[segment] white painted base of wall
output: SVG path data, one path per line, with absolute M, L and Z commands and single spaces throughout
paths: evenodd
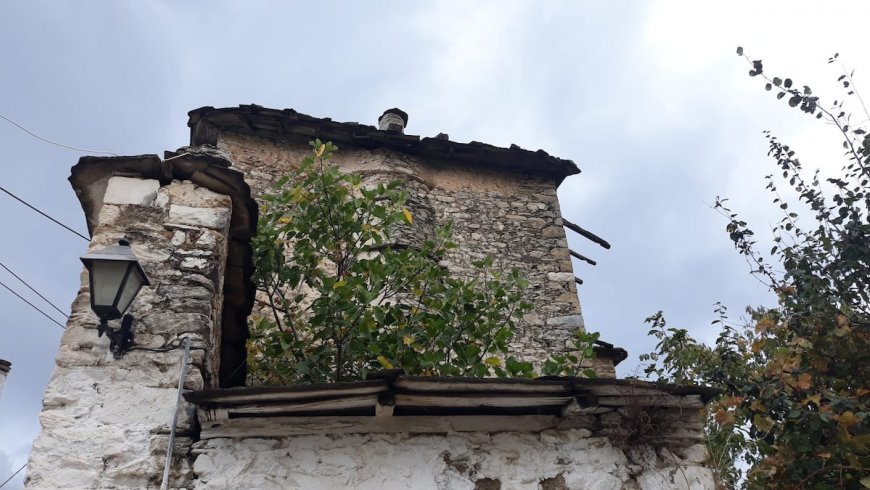
M 354 489 L 367 490 L 418 489 L 459 490 L 530 489 L 557 490 L 576 489 L 605 490 L 628 489 L 671 489 L 714 490 L 713 472 L 703 466 L 707 452 L 701 444 L 673 452 L 648 446 L 636 446 L 624 449 L 614 447 L 607 438 L 593 437 L 584 429 L 535 432 L 422 434 L 389 433 L 294 436 L 281 438 L 211 439 L 194 444 L 194 489 Z

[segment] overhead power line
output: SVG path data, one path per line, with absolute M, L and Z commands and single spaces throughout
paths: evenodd
M 90 241 L 90 239 L 84 235 L 78 232 L 47 214 L 17 196 L 1 186 L 0 185 L 0 190 L 36 212 L 60 226 L 80 237 L 86 241 Z
M 59 308 L 52 302 L 44 296 L 31 286 L 25 281 L 11 270 L 4 264 L 0 261 L 0 267 L 1 267 L 18 280 L 33 292 L 51 306 L 62 315 L 67 318 L 70 317 L 64 311 Z
M 48 143 L 67 149 L 89 153 L 93 153 L 106 154 L 114 156 L 120 156 L 112 152 L 99 150 L 95 150 L 75 147 L 63 144 L 41 136 L 31 131 L 15 121 L 1 114 L 0 117 L 23 131 L 31 136 Z
M 42 310 L 20 295 L 0 280 L 0 285 L 24 302 L 63 329 L 66 327 L 50 316 Z
M 1 484 L 0 483 L 0 488 L 4 487 L 7 483 L 8 483 L 21 471 L 25 468 L 26 464 L 26 463 L 23 465 L 17 470 L 6 480 Z

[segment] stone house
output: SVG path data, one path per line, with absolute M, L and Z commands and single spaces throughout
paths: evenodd
M 94 250 L 127 236 L 152 282 L 132 303 L 137 348 L 116 360 L 107 355 L 107 341 L 96 334 L 97 319 L 90 310 L 86 271 L 62 341 L 41 414 L 42 431 L 35 441 L 28 468 L 27 488 L 142 488 L 160 485 L 179 379 L 179 339 L 188 338 L 193 345 L 170 471 L 170 486 L 182 488 L 394 488 L 484 489 L 541 488 L 713 488 L 713 474 L 706 466 L 698 412 L 712 392 L 615 379 L 613 367 L 626 353 L 608 344 L 599 345 L 594 366 L 602 378 L 515 380 L 413 377 L 394 372 L 358 382 L 284 387 L 244 387 L 248 316 L 255 305 L 250 240 L 256 229 L 257 197 L 302 160 L 313 138 L 334 142 L 340 149 L 335 160 L 344 171 L 360 173 L 366 180 L 402 180 L 416 224 L 406 238 L 411 242 L 452 219 L 460 252 L 450 257 L 448 266 L 460 275 L 467 261 L 493 254 L 504 267 L 518 267 L 530 281 L 529 300 L 534 306 L 517 335 L 516 351 L 531 361 L 565 349 L 568 337 L 584 325 L 555 189 L 565 177 L 580 172 L 573 163 L 542 152 L 452 141 L 444 134 L 428 139 L 405 134 L 408 116 L 395 108 L 384 113 L 377 127 L 250 105 L 224 109 L 202 108 L 190 112 L 191 145 L 166 154 L 108 158 L 82 157 L 69 178 L 83 206 Z

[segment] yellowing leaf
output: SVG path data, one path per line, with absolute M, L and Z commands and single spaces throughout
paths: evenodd
M 387 369 L 393 369 L 393 365 L 384 355 L 380 355 L 376 357 L 378 361 L 381 365 L 382 366 Z
M 735 419 L 735 415 L 733 412 L 726 410 L 718 410 L 714 415 L 714 420 L 720 425 L 725 425 L 734 423 Z
M 347 282 L 343 280 L 339 281 L 337 281 L 332 285 L 332 289 L 335 290 L 344 286 Z
M 821 404 L 821 395 L 819 394 L 816 394 L 808 396 L 802 401 L 801 405 L 806 405 L 810 403 L 814 403 L 815 405 L 820 406 Z
M 290 218 L 286 216 L 282 216 L 282 217 L 278 219 L 278 223 L 282 224 L 286 224 L 290 222 Z
M 859 421 L 858 417 L 851 411 L 847 411 L 840 414 L 838 421 L 841 426 L 847 429 L 852 426 L 858 423 Z
M 765 331 L 774 326 L 773 320 L 768 316 L 763 316 L 756 324 L 755 328 L 757 332 L 761 332 Z
M 501 365 L 501 361 L 499 358 L 495 357 L 489 357 L 484 361 L 486 365 L 496 367 Z
M 753 416 L 753 422 L 756 427 L 763 432 L 769 432 L 773 427 L 774 423 L 772 419 L 768 417 L 757 415 Z
M 408 335 L 404 335 L 402 340 L 404 345 L 408 346 L 412 344 L 414 342 L 414 338 L 412 336 Z
M 405 207 L 402 208 L 404 209 L 402 209 L 405 221 L 409 224 L 413 223 L 413 218 L 410 211 Z
M 320 147 L 315 150 L 315 157 L 319 158 L 324 154 L 326 149 L 326 145 L 321 143 Z
M 760 352 L 764 345 L 765 341 L 764 339 L 758 339 L 753 342 L 751 346 L 752 353 L 756 353 Z
M 805 390 L 811 387 L 812 376 L 808 373 L 803 373 L 798 376 L 797 382 L 795 384 L 796 388 Z

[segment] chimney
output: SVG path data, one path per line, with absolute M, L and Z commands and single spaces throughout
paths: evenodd
M 404 133 L 404 129 L 408 121 L 408 114 L 405 112 L 397 108 L 385 110 L 378 120 L 379 126 L 379 130 L 384 131 L 396 131 L 400 133 Z
M 0 359 L 0 395 L 2 395 L 2 391 L 5 383 L 6 378 L 11 368 L 11 363 L 8 361 Z

